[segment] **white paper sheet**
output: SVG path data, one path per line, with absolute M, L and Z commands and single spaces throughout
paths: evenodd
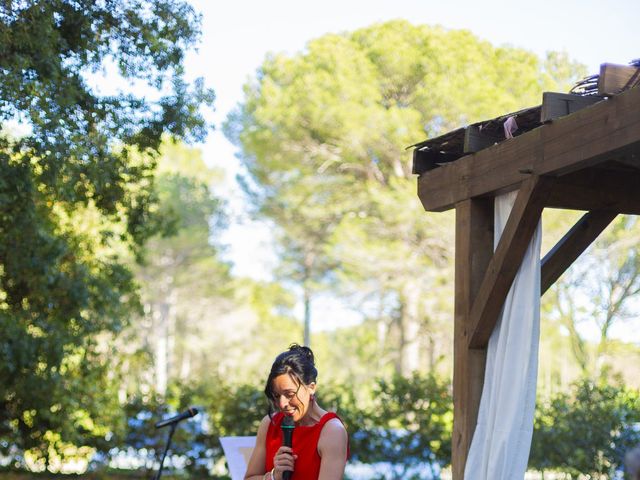
M 232 480 L 243 480 L 252 451 L 255 446 L 256 436 L 240 436 L 238 437 L 220 437 L 220 439 Z

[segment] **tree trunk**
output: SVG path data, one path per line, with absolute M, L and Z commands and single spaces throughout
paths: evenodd
M 436 346 L 435 341 L 433 334 L 429 334 L 427 340 L 428 358 L 429 372 L 435 372 L 436 362 L 436 355 L 435 350 Z
M 304 304 L 304 346 L 311 347 L 310 329 L 311 321 L 311 295 L 308 288 L 304 286 L 303 300 Z
M 404 360 L 405 356 L 404 352 L 406 343 L 405 339 L 404 318 L 403 310 L 405 305 L 400 304 L 397 316 L 394 314 L 393 323 L 397 327 L 398 337 L 397 350 L 394 355 L 395 361 L 395 374 L 401 375 L 404 369 Z
M 400 368 L 402 375 L 407 376 L 418 370 L 420 366 L 420 333 L 419 308 L 419 300 L 420 292 L 411 282 L 405 285 L 401 294 L 400 325 L 401 330 L 400 335 L 401 342 L 400 347 Z
M 168 314 L 169 306 L 165 301 L 153 312 L 156 335 L 154 360 L 155 366 L 155 386 L 156 392 L 163 396 L 166 393 L 168 381 Z
M 170 373 L 174 346 L 175 314 L 176 292 L 172 287 L 168 287 L 164 296 L 164 301 L 161 302 L 153 312 L 154 326 L 156 337 L 155 352 L 155 356 L 154 360 L 155 364 L 156 391 L 163 396 L 166 394 Z

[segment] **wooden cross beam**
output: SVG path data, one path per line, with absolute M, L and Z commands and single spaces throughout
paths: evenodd
M 514 189 L 532 174 L 543 176 L 559 176 L 598 164 L 618 156 L 638 155 L 640 151 L 640 86 L 563 117 L 512 139 L 507 140 L 423 174 L 418 178 L 418 195 L 426 211 L 442 211 L 452 208 L 459 202 L 469 198 L 487 195 L 491 196 Z
M 506 297 L 515 277 L 534 232 L 540 220 L 541 215 L 555 179 L 533 176 L 522 184 L 495 252 L 491 259 L 471 309 L 470 318 L 472 329 L 469 341 L 469 348 L 484 348 L 487 344 L 498 318 Z

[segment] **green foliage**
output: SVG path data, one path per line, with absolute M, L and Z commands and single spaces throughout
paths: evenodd
M 7 155 L 0 154 L 2 158 L 2 203 L 3 221 L 0 227 L 0 333 L 2 345 L 0 367 L 0 438 L 10 441 L 20 452 L 34 450 L 34 456 L 48 458 L 53 432 L 63 436 L 55 442 L 78 442 L 82 437 L 89 446 L 104 436 L 102 422 L 109 423 L 112 406 L 100 395 L 113 389 L 113 380 L 106 377 L 105 360 L 108 356 L 95 337 L 101 332 L 118 332 L 126 315 L 137 307 L 130 271 L 114 261 L 114 252 L 100 252 L 90 227 L 91 207 L 71 214 L 51 207 L 51 201 L 34 183 L 28 163 L 11 161 Z M 73 419 L 75 415 L 95 418 L 95 426 L 79 428 Z M 72 399 L 69 395 L 70 391 L 77 393 Z M 72 227 L 74 220 L 81 224 Z
M 262 282 L 240 277 L 235 283 L 236 296 L 235 301 L 241 315 L 237 325 L 243 334 L 227 340 L 219 351 L 224 355 L 225 373 L 236 381 L 247 382 L 254 381 L 258 383 L 262 382 L 266 374 L 266 368 L 270 366 L 275 356 L 292 343 L 302 343 L 303 330 L 293 314 L 294 300 L 292 292 L 279 282 Z M 238 365 L 242 366 L 241 373 L 238 373 Z
M 359 324 L 330 331 L 316 333 L 314 337 L 314 351 L 317 363 L 323 365 L 322 372 L 322 378 L 340 384 L 352 383 L 356 384 L 369 385 L 377 378 L 391 376 L 394 370 L 389 358 L 393 358 L 393 352 L 386 346 L 382 333 L 374 320 L 366 320 Z
M 157 421 L 183 411 L 195 405 L 199 411 L 195 419 L 180 423 L 174 434 L 165 466 L 167 472 L 175 471 L 176 467 L 172 462 L 172 457 L 182 457 L 185 465 L 178 470 L 187 471 L 190 478 L 210 477 L 212 467 L 222 464 L 224 459 L 219 437 L 230 436 L 255 435 L 261 420 L 268 410 L 267 400 L 261 390 L 247 384 L 233 385 L 224 378 L 216 375 L 209 375 L 206 382 L 187 384 L 173 383 L 166 396 L 152 395 L 139 395 L 131 398 L 124 407 L 123 413 L 127 421 L 127 428 L 111 440 L 111 447 L 103 461 L 124 454 L 132 455 L 144 464 L 142 468 L 148 473 L 157 467 L 156 461 L 163 451 L 167 440 L 168 428 L 157 430 L 154 426 Z M 102 466 L 96 463 L 93 468 L 103 470 Z
M 205 165 L 200 151 L 167 140 L 161 147 L 154 192 L 158 199 L 158 210 L 163 217 L 170 219 L 170 229 L 149 239 L 138 262 L 131 268 L 139 285 L 144 314 L 138 315 L 119 343 L 123 359 L 123 376 L 129 379 L 124 390 L 131 395 L 137 395 L 142 385 L 163 395 L 168 382 L 195 375 L 201 375 L 217 363 L 207 339 L 210 335 L 215 339 L 218 335 L 212 332 L 218 316 L 228 309 L 233 290 L 229 264 L 221 258 L 223 247 L 218 240 L 227 223 L 224 202 L 212 194 L 211 189 L 217 173 Z M 159 344 L 166 350 L 158 351 Z M 143 358 L 139 352 L 148 352 Z
M 219 439 L 223 436 L 244 436 L 255 435 L 261 420 L 268 411 L 268 403 L 261 389 L 248 384 L 231 385 L 222 378 L 212 377 L 210 381 L 193 389 L 188 389 L 183 392 L 182 401 L 201 406 L 208 417 L 208 428 L 207 433 L 196 439 L 202 441 L 210 451 L 202 453 L 209 455 L 213 452 L 215 457 L 223 455 Z
M 334 185 L 350 186 L 349 180 L 379 179 L 383 181 L 394 176 L 410 176 L 410 169 L 399 160 L 402 149 L 424 136 L 442 132 L 467 123 L 539 103 L 541 90 L 550 86 L 551 81 L 545 71 L 545 63 L 529 52 L 513 48 L 496 48 L 464 31 L 451 31 L 433 27 L 412 25 L 405 21 L 394 21 L 339 35 L 327 35 L 310 42 L 306 50 L 292 57 L 282 55 L 270 56 L 265 60 L 255 81 L 245 88 L 246 100 L 227 123 L 228 135 L 240 143 L 250 172 L 266 198 L 293 181 L 339 182 Z M 567 86 L 583 70 L 567 61 L 560 88 Z M 332 191 L 323 193 L 330 200 Z
M 212 104 L 213 94 L 198 80 L 192 87 L 185 82 L 182 65 L 185 51 L 198 40 L 198 18 L 187 2 L 145 0 L 94 2 L 24 0 L 4 2 L 0 12 L 0 73 L 0 125 L 18 121 L 27 133 L 11 137 L 3 130 L 0 134 L 0 442 L 22 462 L 26 453 L 32 458 L 42 458 L 45 466 L 69 444 L 94 447 L 104 442 L 107 427 L 120 428 L 114 417 L 118 380 L 108 361 L 114 359 L 109 344 L 139 307 L 136 287 L 127 264 L 130 251 L 138 252 L 145 240 L 165 226 L 158 217 L 153 182 L 155 156 L 165 133 L 177 138 L 202 139 L 207 128 L 199 106 Z M 89 78 L 114 64 L 123 78 L 147 82 L 149 96 L 124 92 L 103 96 Z
M 211 192 L 211 184 L 216 172 L 205 165 L 200 151 L 167 141 L 161 146 L 158 171 L 154 188 L 158 201 L 158 211 L 162 217 L 169 220 L 168 229 L 150 238 L 145 245 L 144 255 L 135 271 L 137 277 L 143 288 L 146 301 L 151 302 L 168 293 L 162 286 L 168 283 L 171 287 L 189 290 L 192 295 L 196 293 L 193 289 L 200 287 L 206 289 L 197 296 L 202 297 L 229 290 L 229 265 L 220 258 L 222 247 L 218 239 L 227 225 L 225 203 Z
M 621 467 L 625 452 L 640 441 L 640 432 L 637 428 L 640 417 L 640 392 L 618 386 L 593 383 L 585 379 L 574 386 L 573 391 L 556 394 L 548 402 L 538 405 L 529 466 L 541 470 L 553 470 L 566 472 L 572 475 L 589 475 L 593 478 L 609 478 L 613 471 Z
M 390 381 L 381 380 L 374 389 L 374 400 L 370 411 L 369 424 L 374 428 L 365 436 L 366 454 L 361 454 L 364 461 L 389 461 L 409 466 L 413 463 L 429 461 L 447 465 L 451 460 L 451 436 L 453 421 L 451 392 L 448 384 L 431 375 L 423 376 L 416 373 L 410 379 L 396 374 Z M 390 450 L 384 446 L 391 439 L 394 447 Z M 378 431 L 383 435 L 375 435 Z
M 451 437 L 453 424 L 452 401 L 450 383 L 434 376 L 415 373 L 409 378 L 394 374 L 388 379 L 378 378 L 369 383 L 351 382 L 323 386 L 319 394 L 319 401 L 326 408 L 337 411 L 347 426 L 350 439 L 351 460 L 367 464 L 390 462 L 394 467 L 396 479 L 409 478 L 407 472 L 413 467 L 426 464 L 445 466 L 451 462 Z

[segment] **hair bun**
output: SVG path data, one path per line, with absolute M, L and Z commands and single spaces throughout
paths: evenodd
M 292 343 L 289 348 L 289 351 L 298 353 L 307 357 L 314 366 L 315 364 L 315 360 L 314 355 L 312 351 L 309 347 L 300 345 L 296 343 Z

